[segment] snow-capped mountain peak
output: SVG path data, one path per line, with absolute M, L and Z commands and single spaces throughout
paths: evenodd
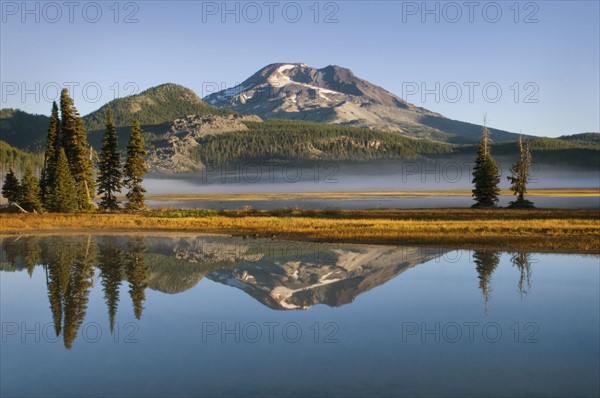
M 409 122 L 417 122 L 419 118 L 425 115 L 442 116 L 410 104 L 384 89 L 357 77 L 348 69 L 334 65 L 318 69 L 309 66 L 303 63 L 277 63 L 266 66 L 238 85 L 207 96 L 204 100 L 213 105 L 234 110 L 241 113 L 253 113 L 265 118 L 284 118 L 308 120 L 338 124 L 348 124 L 392 130 L 401 130 L 400 125 L 394 121 Z

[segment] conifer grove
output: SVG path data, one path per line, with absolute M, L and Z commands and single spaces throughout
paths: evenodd
M 105 132 L 100 153 L 97 156 L 97 178 L 95 178 L 94 152 L 87 140 L 87 135 L 83 119 L 79 114 L 67 89 L 62 89 L 60 97 L 60 106 L 53 102 L 44 155 L 44 165 L 38 180 L 31 167 L 27 168 L 20 182 L 12 169 L 5 175 L 2 187 L 2 194 L 9 204 L 24 212 L 87 212 L 96 210 L 113 211 L 120 209 L 117 197 L 124 185 L 130 189 L 126 196 L 129 201 L 126 205 L 126 209 L 139 210 L 145 208 L 144 197 L 143 177 L 147 170 L 144 158 L 145 152 L 140 123 L 135 121 L 132 128 L 132 137 L 128 145 L 126 162 L 123 166 L 118 146 L 118 137 L 110 107 L 106 113 Z M 98 205 L 94 201 L 96 193 L 101 196 Z

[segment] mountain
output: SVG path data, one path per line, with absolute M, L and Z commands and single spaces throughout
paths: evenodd
M 41 151 L 44 149 L 50 118 L 44 115 L 31 114 L 17 109 L 6 108 L 0 110 L 0 140 L 4 141 L 10 145 L 23 150 L 32 151 Z
M 131 125 L 134 119 L 138 119 L 142 125 L 143 134 L 146 140 L 150 155 L 150 172 L 168 172 L 172 174 L 184 171 L 188 172 L 199 170 L 192 162 L 185 158 L 187 154 L 180 155 L 182 147 L 181 142 L 190 142 L 191 138 L 179 140 L 173 133 L 173 128 L 180 133 L 181 127 L 178 121 L 189 116 L 195 120 L 202 120 L 225 119 L 233 117 L 234 113 L 230 111 L 216 108 L 203 102 L 192 90 L 179 85 L 167 83 L 149 89 L 139 94 L 113 100 L 83 118 L 88 132 L 88 141 L 97 151 L 100 149 L 105 128 L 105 116 L 107 107 L 111 107 L 117 131 L 120 149 L 124 151 L 129 140 Z M 193 129 L 186 130 L 190 135 Z
M 106 104 L 97 110 L 85 116 L 84 120 L 88 131 L 105 130 L 105 116 L 107 107 L 112 107 L 114 120 L 117 127 L 130 127 L 134 119 L 138 119 L 142 125 L 154 125 L 175 120 L 175 119 L 189 115 L 226 115 L 232 112 L 214 107 L 205 103 L 191 90 L 185 87 L 171 83 L 167 83 L 149 89 L 138 94 L 116 99 Z
M 410 136 L 454 143 L 473 143 L 479 140 L 481 133 L 481 126 L 449 119 L 442 115 L 414 105 L 386 90 L 354 75 L 349 69 L 333 65 L 318 69 L 299 63 L 277 63 L 266 66 L 237 86 L 208 95 L 204 99 L 208 104 L 242 113 L 251 113 L 266 119 L 281 118 L 320 122 L 331 124 L 347 125 L 399 132 Z M 516 134 L 491 128 L 492 139 L 497 142 L 514 141 L 518 138 Z

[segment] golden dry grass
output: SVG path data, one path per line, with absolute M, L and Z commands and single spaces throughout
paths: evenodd
M 466 248 L 477 247 L 490 247 L 512 250 L 600 253 L 600 210 L 519 210 L 432 209 L 424 210 L 300 211 L 296 210 L 276 211 L 229 211 L 219 212 L 153 211 L 137 214 L 0 214 L 1 234 L 25 234 L 64 231 L 174 231 L 219 233 L 289 239 L 357 243 L 392 244 L 419 244 Z

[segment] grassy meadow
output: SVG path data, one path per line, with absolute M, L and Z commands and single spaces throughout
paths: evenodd
M 38 233 L 91 231 L 98 232 L 120 231 L 135 232 L 183 232 L 228 234 L 235 236 L 314 241 L 379 244 L 408 244 L 433 245 L 450 248 L 491 248 L 513 251 L 568 252 L 600 254 L 600 210 L 563 210 L 551 209 L 519 210 L 432 209 L 404 210 L 389 209 L 367 210 L 307 210 L 289 209 L 266 211 L 256 210 L 222 211 L 200 210 L 162 210 L 158 209 L 139 213 L 33 214 L 0 214 L 1 235 L 13 235 Z

